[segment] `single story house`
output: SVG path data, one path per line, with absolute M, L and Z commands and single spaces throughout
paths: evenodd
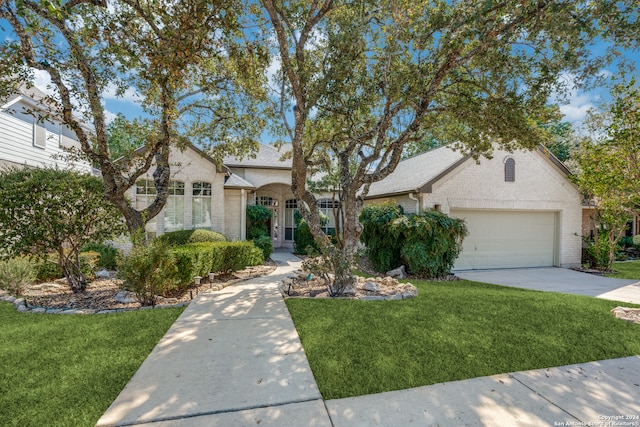
M 542 145 L 534 150 L 504 151 L 495 149 L 491 159 L 482 158 L 477 162 L 471 157 L 444 146 L 400 162 L 395 171 L 383 180 L 372 185 L 364 204 L 391 202 L 399 203 L 409 213 L 432 209 L 466 220 L 469 234 L 464 240 L 462 252 L 455 264 L 456 270 L 552 266 L 571 267 L 580 265 L 582 240 L 582 197 L 576 186 L 569 179 L 569 170 Z
M 174 230 L 204 228 L 220 232 L 230 240 L 244 240 L 246 236 L 246 206 L 255 204 L 267 207 L 273 213 L 268 225 L 275 247 L 293 247 L 293 237 L 295 232 L 294 213 L 297 208 L 297 202 L 291 190 L 291 159 L 282 159 L 286 148 L 280 151 L 271 146 L 260 144 L 258 152 L 252 157 L 241 159 L 225 157 L 222 168 L 217 168 L 213 159 L 192 144 L 183 151 L 173 148 L 170 155 L 171 167 L 170 195 L 162 212 L 147 224 L 147 232 L 157 235 Z M 156 195 L 152 177 L 149 173 L 139 179 L 135 188 L 131 189 L 128 194 L 137 210 L 148 205 Z M 319 194 L 319 207 L 326 213 L 330 213 L 334 202 L 329 194 Z M 328 215 L 330 219 L 327 228 L 333 227 L 333 215 Z

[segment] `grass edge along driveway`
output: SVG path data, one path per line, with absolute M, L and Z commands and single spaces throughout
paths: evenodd
M 185 308 L 174 308 L 136 311 L 101 315 L 59 315 L 24 313 L 17 312 L 11 303 L 0 302 L 0 426 L 93 426 L 121 391 L 154 347 Z
M 411 281 L 420 291 L 416 298 L 399 301 L 374 301 L 311 299 L 290 299 L 286 301 L 323 398 L 332 399 L 396 390 L 496 374 L 629 356 L 640 354 L 640 325 L 617 319 L 609 311 L 621 303 L 582 296 L 535 291 L 460 280 L 445 282 Z

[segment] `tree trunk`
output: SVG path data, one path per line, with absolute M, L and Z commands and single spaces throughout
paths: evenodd
M 58 250 L 59 260 L 59 265 L 63 274 L 72 290 L 75 293 L 84 292 L 87 286 L 87 282 L 81 268 L 78 249 L 75 249 L 66 255 L 63 250 Z

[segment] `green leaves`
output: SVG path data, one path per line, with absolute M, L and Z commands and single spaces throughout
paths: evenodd
M 99 242 L 125 232 L 124 224 L 118 210 L 102 198 L 104 186 L 98 178 L 74 172 L 49 169 L 33 169 L 11 170 L 0 172 L 0 198 L 3 202 L 0 209 L 0 252 L 9 256 L 26 255 L 44 259 L 52 252 L 58 253 L 60 266 L 73 288 L 77 278 L 79 287 L 83 288 L 84 278 L 80 269 L 78 252 L 83 245 L 90 242 Z

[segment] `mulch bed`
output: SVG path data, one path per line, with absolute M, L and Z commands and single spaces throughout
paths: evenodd
M 123 303 L 116 301 L 115 297 L 117 293 L 123 290 L 121 280 L 116 278 L 112 271 L 111 278 L 106 279 L 95 279 L 89 283 L 85 292 L 74 294 L 63 279 L 55 282 L 37 283 L 26 286 L 23 290 L 21 297 L 26 299 L 27 303 L 32 306 L 47 308 L 104 310 L 127 309 L 133 309 L 141 307 L 141 303 Z M 213 282 L 209 284 L 208 279 L 203 279 L 203 283 L 198 286 L 194 285 L 185 290 L 182 294 L 174 295 L 166 299 L 159 299 L 158 304 L 174 304 L 191 301 L 198 293 L 206 291 L 217 285 L 225 285 L 230 283 L 268 274 L 276 269 L 275 263 L 269 261 L 262 265 L 250 267 L 232 274 L 216 276 Z M 4 291 L 0 290 L 0 294 Z

